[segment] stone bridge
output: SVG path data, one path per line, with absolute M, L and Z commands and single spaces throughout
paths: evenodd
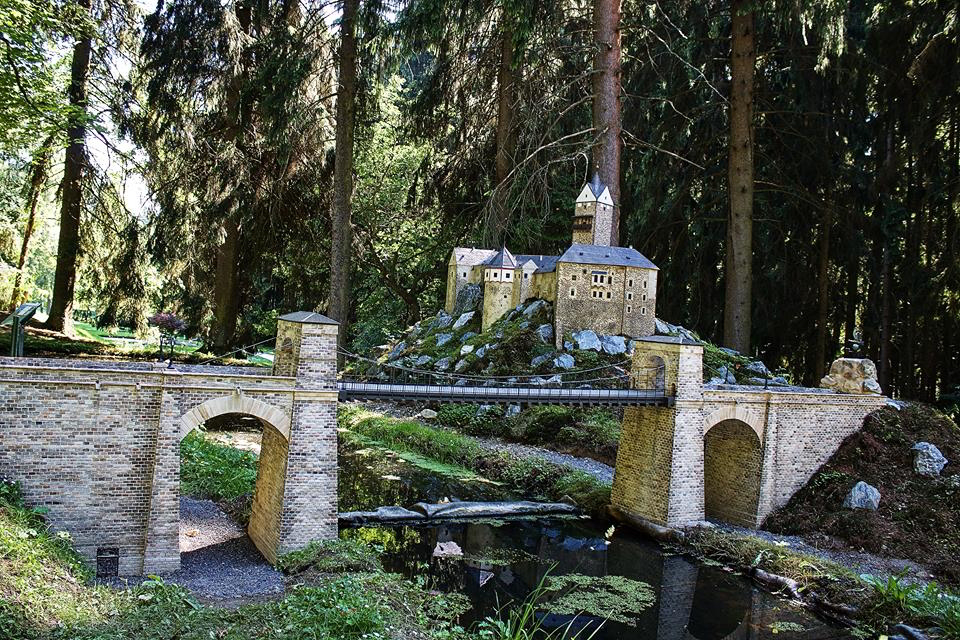
M 766 516 L 789 500 L 834 452 L 845 438 L 860 429 L 867 414 L 883 406 L 887 399 L 875 394 L 843 394 L 821 389 L 719 385 L 704 385 L 702 373 L 703 346 L 680 338 L 650 337 L 639 342 L 633 357 L 633 371 L 657 370 L 650 365 L 663 365 L 664 379 L 660 382 L 675 399 L 672 407 L 632 407 L 625 409 L 612 493 L 613 508 L 665 526 L 680 527 L 708 519 L 757 528 Z M 650 381 L 636 380 L 636 384 L 647 387 Z
M 271 375 L 256 375 L 247 367 L 160 365 L 147 363 L 0 357 L 0 476 L 20 481 L 28 505 L 46 508 L 53 527 L 70 531 L 78 550 L 90 560 L 115 557 L 120 575 L 163 573 L 179 569 L 179 523 L 180 439 L 212 417 L 236 413 L 257 418 L 263 426 L 263 440 L 248 535 L 271 562 L 281 553 L 301 547 L 312 539 L 337 537 L 336 360 L 337 324 L 321 315 L 299 312 L 279 318 L 275 366 Z

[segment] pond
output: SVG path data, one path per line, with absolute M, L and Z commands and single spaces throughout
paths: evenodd
M 588 519 L 571 518 L 518 521 L 455 522 L 431 526 L 361 527 L 341 530 L 341 537 L 357 539 L 381 547 L 386 569 L 426 583 L 427 588 L 466 595 L 471 608 L 457 620 L 465 626 L 494 613 L 505 604 L 522 602 L 541 582 L 549 587 L 544 600 L 554 612 L 543 616 L 544 628 L 564 627 L 573 621 L 573 629 L 587 629 L 580 637 L 587 638 L 606 617 L 594 639 L 752 638 L 801 639 L 848 638 L 847 634 L 792 604 L 754 588 L 750 582 L 719 567 L 692 562 L 622 528 Z M 491 500 L 524 497 L 513 495 L 507 488 L 476 479 L 457 479 L 407 463 L 397 455 L 374 448 L 340 447 L 340 511 L 371 510 L 384 505 L 409 506 L 417 501 L 462 500 Z

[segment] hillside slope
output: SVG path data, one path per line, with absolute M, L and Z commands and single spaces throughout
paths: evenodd
M 911 559 L 931 568 L 938 579 L 949 584 L 960 584 L 960 429 L 951 419 L 926 405 L 912 404 L 899 410 L 889 406 L 868 416 L 862 430 L 848 437 L 831 458 L 787 504 L 768 518 L 763 527 L 775 533 L 802 534 L 822 546 L 849 546 L 892 557 Z M 938 478 L 920 476 L 913 471 L 914 452 L 910 449 L 916 442 L 928 442 L 937 446 L 949 462 Z M 843 500 L 853 486 L 861 480 L 877 488 L 881 495 L 878 511 L 852 510 L 842 507 Z

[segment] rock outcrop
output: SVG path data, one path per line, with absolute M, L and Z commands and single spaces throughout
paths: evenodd
M 939 448 L 932 444 L 927 442 L 918 442 L 911 448 L 915 452 L 913 466 L 914 472 L 921 476 L 934 477 L 938 477 L 948 461 Z
M 858 393 L 862 394 L 871 393 L 879 394 L 882 392 L 877 380 L 877 372 L 875 364 L 870 359 L 844 358 L 839 358 L 832 363 L 829 374 L 820 381 L 820 387 L 844 393 Z

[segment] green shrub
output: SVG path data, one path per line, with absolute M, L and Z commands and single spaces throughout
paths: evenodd
M 201 432 L 193 431 L 181 442 L 181 493 L 187 496 L 217 500 L 233 500 L 253 493 L 257 472 L 257 455 L 207 440 Z
M 382 567 L 378 554 L 373 548 L 355 540 L 342 539 L 312 541 L 307 547 L 280 557 L 277 562 L 278 568 L 289 574 L 296 574 L 311 569 L 320 573 L 335 573 L 380 571 Z

